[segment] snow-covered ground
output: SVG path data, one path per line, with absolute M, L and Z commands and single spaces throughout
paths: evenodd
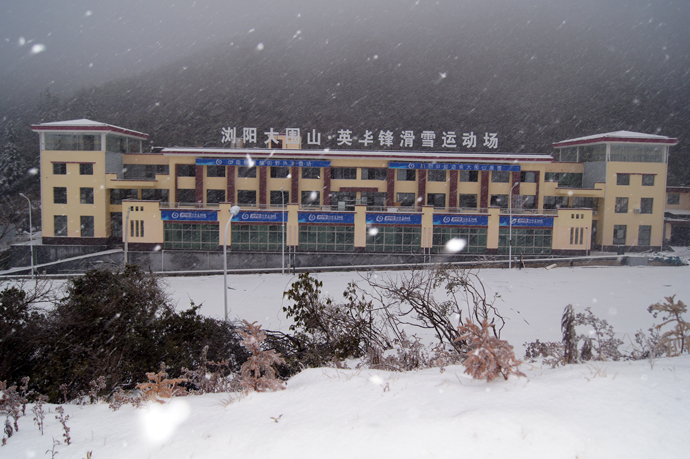
M 422 458 L 426 457 L 551 458 L 686 458 L 690 445 L 686 427 L 690 417 L 690 357 L 658 359 L 652 367 L 648 361 L 598 362 L 552 369 L 526 364 L 521 367 L 526 377 L 488 382 L 471 380 L 460 366 L 403 373 L 368 370 L 307 369 L 287 382 L 286 390 L 274 393 L 255 393 L 226 405 L 227 393 L 179 398 L 170 403 L 137 410 L 128 405 L 113 413 L 106 405 L 66 406 L 72 445 L 57 445 L 58 459 L 85 458 L 88 450 L 94 458 L 160 458 L 293 457 L 306 458 L 373 457 Z M 496 303 L 508 320 L 501 337 L 513 344 L 519 357 L 524 353 L 523 343 L 537 339 L 544 341 L 560 339 L 560 319 L 564 306 L 572 303 L 578 313 L 589 306 L 596 315 L 609 321 L 626 344 L 638 329 L 648 330 L 654 320 L 645 308 L 671 294 L 690 302 L 690 267 L 601 267 L 511 270 L 483 270 L 479 274 L 488 290 L 500 295 Z M 261 322 L 265 328 L 286 330 L 289 325 L 282 312 L 282 293 L 296 277 L 289 275 L 230 275 L 228 297 L 232 317 Z M 202 304 L 202 314 L 223 318 L 223 276 L 168 279 L 168 289 L 180 308 L 187 307 L 190 300 Z M 62 441 L 62 428 L 54 418 L 53 405 L 42 437 L 28 415 L 20 419 L 20 430 L 0 450 L 0 458 L 49 457 L 53 438 Z M 323 290 L 339 301 L 348 281 L 360 279 L 356 273 L 327 273 L 316 276 L 325 283 Z M 380 272 L 380 276 L 397 276 L 398 272 Z

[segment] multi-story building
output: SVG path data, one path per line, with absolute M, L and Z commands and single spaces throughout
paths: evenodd
M 445 251 L 448 240 L 461 239 L 462 254 L 506 254 L 511 234 L 514 254 L 553 254 L 584 253 L 594 247 L 648 250 L 662 246 L 668 148 L 678 142 L 668 137 L 620 132 L 557 142 L 554 154 L 524 154 L 300 149 L 280 135 L 274 149 L 232 148 L 166 148 L 151 153 L 141 150 L 147 134 L 87 120 L 38 124 L 31 128 L 40 134 L 43 244 L 82 244 L 127 243 L 138 250 L 217 250 L 222 247 L 231 206 L 240 206 L 240 212 L 233 217 L 227 243 L 233 251 L 281 251 L 284 242 L 289 252 L 376 252 L 429 253 Z

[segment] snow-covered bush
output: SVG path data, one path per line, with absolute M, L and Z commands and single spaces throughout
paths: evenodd
M 247 331 L 238 331 L 243 338 L 241 345 L 249 351 L 250 355 L 249 359 L 243 364 L 240 371 L 241 379 L 240 383 L 242 388 L 248 391 L 253 390 L 258 392 L 282 390 L 284 387 L 282 381 L 276 378 L 276 373 L 272 365 L 285 363 L 284 359 L 273 350 L 262 349 L 262 345 L 267 335 L 261 330 L 261 326 L 256 322 L 250 323 L 243 321 Z
M 462 364 L 466 368 L 465 373 L 470 375 L 475 379 L 484 379 L 491 381 L 500 375 L 507 379 L 511 373 L 517 376 L 525 376 L 518 368 L 522 362 L 516 359 L 513 350 L 513 346 L 506 341 L 493 336 L 491 332 L 492 327 L 486 318 L 479 327 L 468 318 L 464 325 L 460 325 L 458 329 L 460 334 L 455 340 L 467 342 L 466 357 Z
M 669 324 L 673 328 L 663 333 L 660 337 L 656 345 L 656 349 L 664 349 L 668 357 L 679 355 L 684 352 L 690 352 L 690 323 L 683 319 L 682 314 L 687 312 L 687 306 L 680 300 L 676 301 L 674 295 L 669 297 L 665 297 L 666 302 L 658 303 L 649 306 L 648 310 L 656 319 L 659 313 L 663 313 L 662 319 L 662 323 L 653 327 L 658 331 Z

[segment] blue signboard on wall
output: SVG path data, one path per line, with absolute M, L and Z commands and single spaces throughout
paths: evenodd
M 275 160 L 271 159 L 250 161 L 249 159 L 225 159 L 203 158 L 197 158 L 195 164 L 202 166 L 247 166 L 251 167 L 256 166 L 287 166 L 310 167 L 330 167 L 330 161 L 320 161 L 302 160 L 298 161 L 290 160 Z
M 270 212 L 248 211 L 241 211 L 232 218 L 232 222 L 259 223 L 282 223 L 283 221 L 287 221 L 287 212 Z
M 298 212 L 298 223 L 319 223 L 342 224 L 354 224 L 354 213 L 329 213 L 307 212 Z
M 527 227 L 553 227 L 553 217 L 530 217 L 519 215 L 520 216 L 514 215 L 512 218 L 512 226 Z M 501 216 L 499 220 L 499 226 L 510 226 L 509 216 Z
M 449 215 L 435 214 L 433 217 L 433 225 L 438 225 L 470 226 L 488 226 L 488 216 L 474 215 Z
M 422 214 L 408 214 L 386 213 L 366 213 L 366 224 L 378 225 L 382 224 L 405 225 L 421 225 L 422 219 Z
M 460 171 L 464 170 L 469 171 L 510 171 L 519 172 L 522 168 L 518 165 L 507 165 L 485 164 L 461 164 L 439 163 L 426 163 L 404 162 L 389 162 L 389 168 L 394 169 L 415 169 L 438 170 L 456 170 Z
M 218 221 L 217 215 L 217 211 L 213 210 L 193 210 L 175 209 L 173 210 L 161 210 L 161 220 L 166 221 Z

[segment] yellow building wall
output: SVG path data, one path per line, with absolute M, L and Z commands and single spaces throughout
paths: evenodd
M 41 154 L 40 166 L 41 174 L 42 216 L 42 229 L 44 237 L 55 237 L 54 215 L 67 215 L 68 227 L 67 237 L 81 237 L 80 222 L 80 216 L 94 216 L 94 238 L 105 238 L 108 234 L 105 217 L 106 213 L 105 156 L 102 151 L 53 151 L 43 150 Z M 67 204 L 54 204 L 53 187 L 65 187 L 67 192 Z M 80 190 L 82 188 L 93 188 L 93 204 L 80 204 Z M 79 163 L 93 163 L 93 175 L 80 175 Z M 53 170 L 53 163 L 66 163 L 66 175 L 54 175 Z
M 591 236 L 593 211 L 589 209 L 559 209 L 557 213 L 557 218 L 554 219 L 554 224 L 552 236 L 552 246 L 553 250 L 591 250 Z M 578 229 L 578 235 L 581 228 L 584 241 L 580 244 L 576 244 L 575 240 L 579 240 L 579 236 L 573 237 L 573 243 L 571 243 L 571 234 L 573 229 Z
M 162 246 L 164 238 L 163 231 L 164 223 L 161 219 L 161 213 L 158 202 L 137 200 L 123 200 L 122 208 L 123 214 L 123 243 L 126 239 L 129 244 L 135 243 L 158 244 Z M 141 230 L 143 223 L 143 235 Z

